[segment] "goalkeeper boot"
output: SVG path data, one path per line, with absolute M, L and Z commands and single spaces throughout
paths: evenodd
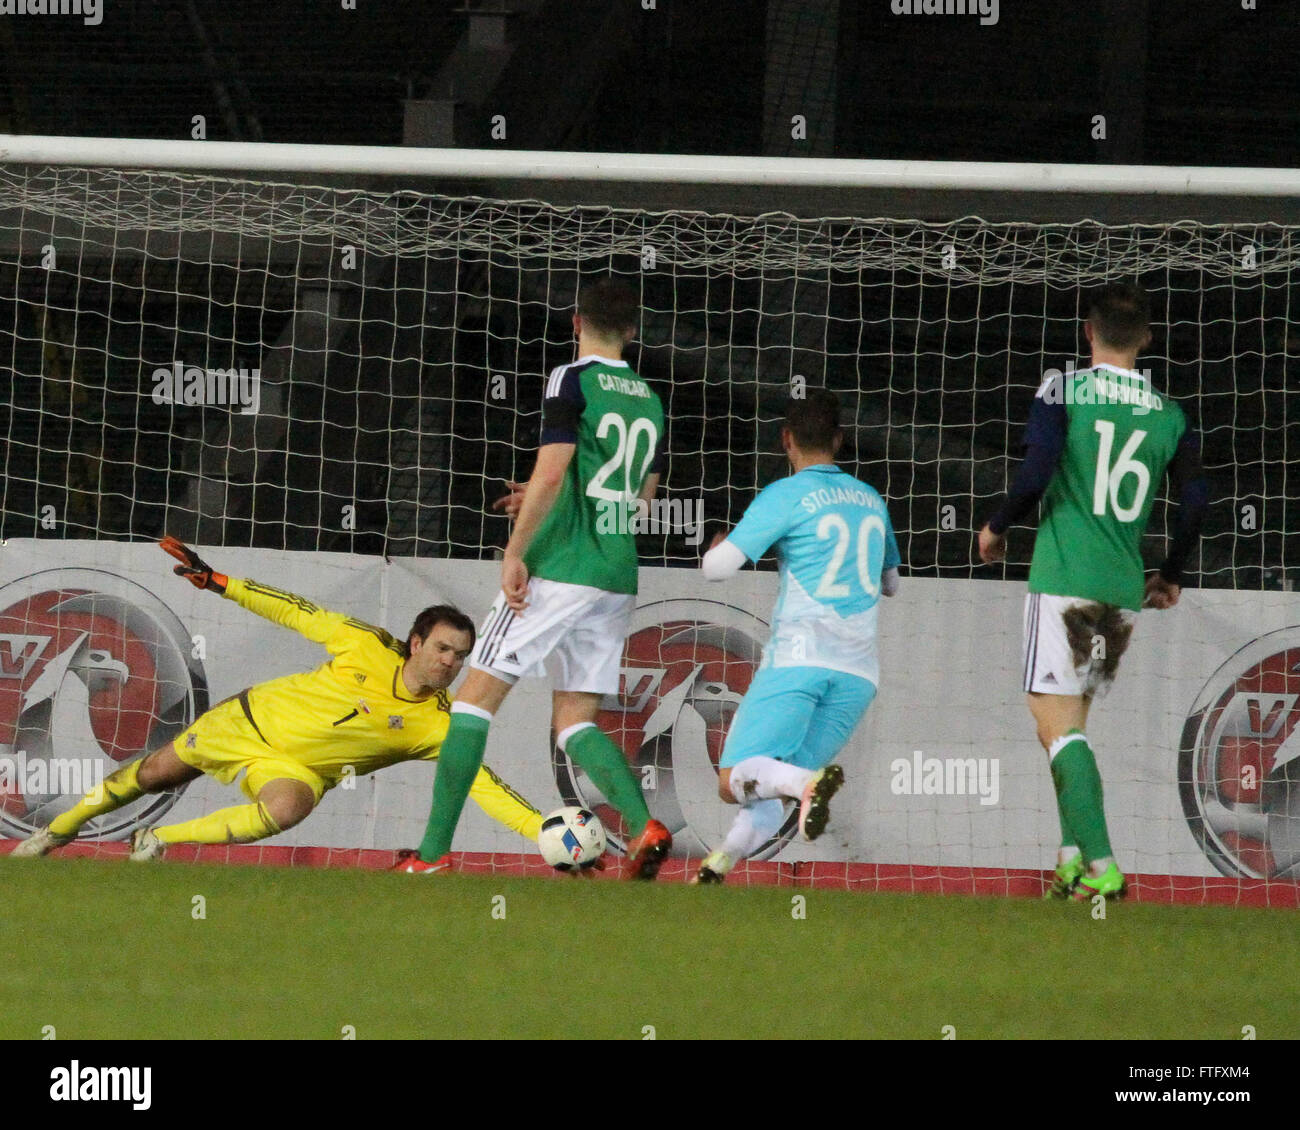
M 697 872 L 690 881 L 690 885 L 723 884 L 726 876 L 734 865 L 734 861 L 727 855 L 720 850 L 713 852 L 703 860 Z
M 629 842 L 623 866 L 623 878 L 653 880 L 656 876 L 672 845 L 672 836 L 668 829 L 659 821 L 651 819 L 641 834 Z
M 60 836 L 52 833 L 48 827 L 39 830 L 20 842 L 10 853 L 10 858 L 36 858 L 44 856 L 54 849 L 65 845 L 75 839 L 75 835 Z
M 1058 864 L 1053 874 L 1053 880 L 1043 895 L 1043 899 L 1070 899 L 1073 895 L 1077 884 L 1084 875 L 1086 870 L 1081 855 L 1076 855 L 1065 863 Z
M 1127 887 L 1125 877 L 1113 860 L 1100 876 L 1081 875 L 1073 892 L 1073 898 L 1080 901 L 1089 901 L 1098 894 L 1107 899 L 1121 899 L 1127 894 Z
M 417 851 L 407 849 L 399 852 L 396 864 L 389 869 L 394 872 L 416 874 L 450 873 L 453 869 L 452 860 L 450 853 L 445 854 L 435 861 L 431 863 L 421 860 Z
M 829 821 L 829 801 L 844 783 L 844 774 L 840 765 L 832 764 L 815 774 L 805 788 L 800 802 L 799 825 L 803 838 L 808 841 L 814 840 L 822 834 Z
M 129 860 L 137 862 L 151 861 L 162 857 L 165 850 L 165 844 L 156 836 L 151 828 L 143 828 L 133 832 L 130 839 L 130 849 Z

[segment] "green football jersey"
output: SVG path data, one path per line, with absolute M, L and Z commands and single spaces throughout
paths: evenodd
M 1045 491 L 1028 584 L 1030 592 L 1085 598 L 1133 610 L 1140 610 L 1144 595 L 1144 575 L 1140 547 L 1156 493 L 1187 425 L 1183 412 L 1176 403 L 1155 393 L 1144 375 L 1105 365 L 1066 374 L 1054 382 L 1046 381 L 1038 396 L 1062 400 L 1067 422 L 1065 445 L 1057 469 Z
M 627 594 L 637 593 L 638 562 L 634 531 L 635 501 L 649 472 L 661 469 L 665 416 L 659 396 L 624 362 L 589 356 L 554 370 L 547 383 L 541 443 L 570 442 L 577 446 L 555 503 L 523 556 L 531 576 Z

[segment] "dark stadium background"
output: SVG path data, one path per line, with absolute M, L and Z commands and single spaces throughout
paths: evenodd
M 888 0 L 782 4 L 740 0 L 591 0 L 387 2 L 298 4 L 106 1 L 105 22 L 0 19 L 0 132 L 185 139 L 193 113 L 206 114 L 209 140 L 791 156 L 1294 167 L 1300 135 L 1300 4 L 1107 0 L 1086 4 L 1001 0 L 999 20 L 890 16 Z M 167 277 L 144 279 L 131 261 L 68 263 L 48 272 L 30 259 L 0 261 L 0 432 L 6 439 L 0 535 L 148 538 L 170 531 L 225 544 L 397 554 L 478 556 L 505 542 L 505 522 L 482 513 L 500 480 L 526 474 L 540 406 L 494 411 L 483 392 L 492 372 L 540 373 L 572 355 L 567 311 L 511 298 L 536 293 L 547 271 L 476 262 L 458 277 L 446 263 L 366 260 L 364 280 L 344 289 L 321 379 L 296 387 L 280 452 L 230 484 L 227 519 L 178 531 L 173 521 L 207 438 L 197 419 L 183 429 L 141 393 L 140 357 L 186 356 L 213 332 L 248 347 L 234 362 L 252 365 L 290 322 L 297 279 L 231 264 L 183 264 Z M 844 461 L 886 492 L 910 573 L 971 577 L 970 539 L 940 533 L 940 507 L 956 503 L 959 529 L 977 527 L 1007 479 L 1007 441 L 1026 412 L 1043 356 L 1079 354 L 1078 295 L 1031 286 L 936 285 L 877 276 L 812 280 L 819 318 L 792 313 L 793 290 L 718 272 L 703 280 L 645 275 L 646 306 L 677 311 L 683 334 L 714 347 L 744 340 L 783 372 L 814 372 L 845 393 L 855 419 Z M 1190 273 L 1153 279 L 1173 395 L 1196 392 L 1213 488 L 1199 581 L 1232 587 L 1280 587 L 1296 569 L 1300 495 L 1287 459 L 1300 448 L 1298 279 L 1210 287 Z M 774 452 L 782 379 L 740 358 L 726 381 L 705 376 L 692 353 L 672 356 L 670 486 L 685 498 L 702 490 L 709 515 L 736 519 L 753 490 L 781 470 Z M 606 202 L 626 206 L 954 219 L 930 203 L 819 193 L 621 186 Z M 393 483 L 401 438 L 372 423 L 421 388 L 456 407 L 455 440 L 444 452 L 438 521 L 418 526 L 411 514 L 429 493 Z M 1089 215 L 1112 223 L 1172 217 L 1150 201 L 1088 200 Z M 645 540 L 646 560 L 689 565 L 697 556 L 677 538 Z M 999 350 L 975 346 L 981 301 L 1003 315 Z M 671 350 L 651 342 L 631 356 L 652 380 L 666 378 Z M 1296 221 L 1296 200 L 1241 208 L 1241 219 Z M 404 184 L 409 188 L 514 196 L 507 185 Z M 481 297 L 430 312 L 429 289 Z M 66 518 L 56 535 L 41 528 L 36 507 L 51 504 Z M 340 531 L 327 517 L 355 500 L 357 529 Z M 808 141 L 790 139 L 789 107 L 809 116 Z M 991 198 L 981 216 L 1016 219 L 1013 206 Z M 1240 530 L 1237 510 L 1258 505 L 1258 529 Z M 1092 141 L 1088 121 L 1106 112 L 1109 138 Z M 489 138 L 493 113 L 507 116 L 507 140 Z M 635 260 L 601 265 L 637 271 Z

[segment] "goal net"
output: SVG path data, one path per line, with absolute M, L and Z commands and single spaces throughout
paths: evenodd
M 678 831 L 681 872 L 717 841 L 729 817 L 712 788 L 722 736 L 753 671 L 776 589 L 771 561 L 721 589 L 695 574 L 707 523 L 735 523 L 758 489 L 786 472 L 777 432 L 791 390 L 823 384 L 839 392 L 848 424 L 841 462 L 885 495 L 903 556 L 904 591 L 881 612 L 881 695 L 842 757 L 851 782 L 825 841 L 800 845 L 785 830 L 740 879 L 954 890 L 1037 891 L 1058 839 L 1050 780 L 1020 693 L 1020 607 L 1033 535 L 1014 530 L 1005 567 L 978 566 L 972 538 L 1006 487 L 1033 394 L 1047 372 L 1088 363 L 1080 326 L 1087 287 L 1134 278 L 1153 294 L 1155 340 L 1140 362 L 1200 427 L 1212 501 L 1183 606 L 1143 617 L 1116 690 L 1093 714 L 1115 850 L 1147 890 L 1233 899 L 1289 889 L 1300 859 L 1300 795 L 1292 799 L 1300 658 L 1294 446 L 1298 229 L 1287 225 L 1186 222 L 1123 224 L 744 215 L 572 206 L 160 171 L 0 165 L 0 426 L 6 450 L 0 497 L 0 720 L 6 728 L 5 834 L 12 838 L 67 799 L 56 785 L 32 786 L 33 762 L 73 749 L 111 769 L 244 685 L 320 662 L 320 650 L 174 579 L 152 541 L 168 533 L 210 550 L 217 569 L 264 580 L 401 633 L 421 606 L 450 598 L 478 621 L 490 602 L 508 522 L 489 508 L 508 480 L 527 477 L 538 439 L 544 374 L 575 354 L 571 318 L 581 280 L 614 272 L 638 288 L 643 317 L 627 358 L 662 394 L 668 418 L 667 503 L 639 537 L 645 573 L 620 695 L 601 717 L 639 769 L 652 809 Z M 227 858 L 382 862 L 420 838 L 432 778 L 427 766 L 399 766 L 338 791 L 298 829 Z M 611 809 L 549 745 L 545 686 L 526 689 L 488 748 L 488 765 L 544 812 L 565 803 L 593 803 L 621 834 Z M 471 810 L 456 844 L 479 866 L 537 866 L 525 842 Z M 204 780 L 170 801 L 172 816 L 236 802 L 231 791 Z M 157 813 L 144 802 L 87 830 L 112 845 Z M 1143 549 L 1158 564 L 1169 526 L 1159 503 Z M 169 632 L 177 655 L 158 659 Z

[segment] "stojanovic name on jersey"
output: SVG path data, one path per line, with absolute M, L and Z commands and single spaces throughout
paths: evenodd
M 134 1110 L 148 1110 L 151 1105 L 151 1067 L 105 1067 L 83 1066 L 75 1059 L 66 1067 L 56 1067 L 51 1070 L 50 1101 L 130 1101 Z
M 1054 369 L 1046 370 L 1038 394 L 1047 404 L 1103 405 L 1112 404 L 1130 406 L 1135 415 L 1144 415 L 1153 410 L 1160 410 L 1163 406 L 1162 398 L 1151 389 L 1149 370 L 1140 370 L 1130 374 L 1104 373 L 1093 370 L 1076 371 L 1068 363 L 1065 372 Z
M 800 504 L 806 512 L 813 513 L 822 506 L 827 506 L 839 503 L 846 503 L 882 509 L 880 502 L 865 490 L 840 487 L 814 489 L 801 497 Z

